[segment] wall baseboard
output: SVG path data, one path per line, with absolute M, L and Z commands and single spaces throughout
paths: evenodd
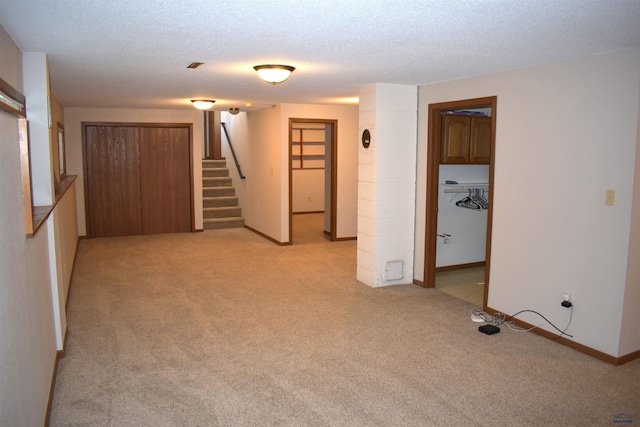
M 341 238 L 336 238 L 333 240 L 334 242 L 343 241 L 350 241 L 357 240 L 357 237 L 339 237 Z
M 68 310 L 69 298 L 71 291 L 71 286 L 73 282 L 73 279 L 75 271 L 76 262 L 81 236 L 78 236 L 77 243 L 76 241 L 76 246 L 73 259 L 67 292 L 65 299 L 65 314 L 66 314 Z M 65 332 L 65 341 L 66 339 L 66 330 Z
M 633 352 L 623 356 L 617 358 L 617 361 L 616 366 L 620 365 L 625 364 L 634 360 L 639 359 L 640 359 L 640 350 Z
M 436 273 L 441 272 L 457 270 L 470 268 L 481 267 L 486 265 L 486 261 L 480 261 L 482 262 L 478 262 L 462 264 L 446 266 L 438 267 L 435 268 Z
M 531 332 L 553 340 L 561 344 L 588 355 L 616 366 L 622 365 L 636 359 L 640 358 L 640 350 L 621 357 L 616 357 L 560 336 L 556 333 L 551 332 L 538 328 L 533 325 L 518 319 L 513 318 L 509 321 L 513 321 L 516 325 L 525 329 L 535 328 Z M 485 311 L 490 314 L 506 314 L 487 306 Z
M 59 360 L 64 356 L 64 349 L 56 352 L 56 356 L 55 360 L 52 374 L 48 400 L 44 423 L 44 427 L 48 427 L 50 422 L 51 408 L 52 408 L 53 398 L 57 374 Z M 65 346 L 66 344 L 66 331 L 65 333 Z
M 270 241 L 280 246 L 287 246 L 293 244 L 289 241 L 290 242 L 281 242 L 257 230 L 249 226 L 245 225 L 244 227 L 249 230 Z

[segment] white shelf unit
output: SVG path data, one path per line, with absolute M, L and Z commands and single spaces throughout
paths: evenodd
M 300 123 L 298 128 L 294 125 L 292 129 L 291 145 L 292 155 L 292 169 L 325 169 L 325 143 L 326 135 L 325 126 L 322 122 L 316 125 L 312 123 Z

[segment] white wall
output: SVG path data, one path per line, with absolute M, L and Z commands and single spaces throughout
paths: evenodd
M 195 109 L 182 110 L 162 109 L 121 109 L 99 108 L 65 108 L 65 132 L 67 155 L 67 174 L 78 175 L 76 193 L 77 197 L 78 223 L 78 231 L 81 236 L 86 235 L 85 199 L 82 142 L 82 122 L 142 123 L 168 123 L 193 124 L 192 144 L 194 193 L 194 203 L 195 229 L 203 229 L 202 178 L 202 155 L 203 121 L 202 112 Z
M 288 193 L 283 193 L 281 187 L 282 175 L 288 173 L 283 167 L 280 151 L 281 130 L 280 125 L 280 106 L 252 111 L 246 114 L 247 122 L 246 140 L 236 137 L 237 133 L 233 131 L 232 143 L 239 148 L 238 153 L 245 176 L 244 185 L 244 197 L 241 206 L 246 225 L 278 241 L 282 241 L 283 226 L 281 206 L 283 198 L 288 197 Z M 228 164 L 232 161 L 227 155 Z
M 283 104 L 280 121 L 283 132 L 281 136 L 281 153 L 283 164 L 288 168 L 289 154 L 288 147 L 289 141 L 288 130 L 290 118 L 337 120 L 337 215 L 336 238 L 348 238 L 355 237 L 357 233 L 357 192 L 358 144 L 359 146 L 358 125 L 358 105 L 321 105 L 299 104 Z M 283 179 L 283 187 L 288 192 L 288 173 Z M 283 205 L 283 212 L 288 214 L 288 196 Z M 285 233 L 288 241 L 288 215 L 284 215 L 286 222 Z
M 629 260 L 631 212 L 636 161 L 640 74 L 640 51 L 628 50 L 615 53 L 491 74 L 421 87 L 419 93 L 418 197 L 416 243 L 416 279 L 422 280 L 424 264 L 425 184 L 428 104 L 497 95 L 497 109 L 493 230 L 488 305 L 510 315 L 522 309 L 534 309 L 544 314 L 561 328 L 569 322 L 569 311 L 560 305 L 562 291 L 574 293 L 573 321 L 569 330 L 576 342 L 613 356 L 619 356 L 622 309 L 638 311 L 638 302 L 624 302 Z M 604 199 L 607 188 L 616 190 L 616 206 L 605 206 Z M 633 336 L 624 351 L 639 349 L 637 335 Z M 522 315 L 521 319 L 536 325 L 541 320 L 534 315 Z M 637 330 L 638 314 L 633 314 L 624 321 L 634 321 Z
M 32 196 L 34 206 L 47 206 L 52 205 L 54 198 L 54 185 L 52 173 L 51 130 L 50 125 L 49 74 L 47 56 L 42 53 L 24 53 L 23 58 L 23 72 L 24 95 L 26 99 L 26 107 L 29 124 L 29 135 L 31 170 Z
M 338 157 L 337 238 L 355 237 L 356 231 L 357 205 L 357 145 L 358 107 L 354 105 L 325 105 L 283 104 L 278 106 L 233 115 L 222 113 L 222 121 L 227 123 L 231 139 L 246 179 L 240 181 L 223 136 L 223 153 L 227 161 L 245 221 L 246 225 L 280 242 L 289 242 L 289 178 L 288 174 L 289 160 L 288 118 L 305 118 L 338 120 Z
M 333 138 L 333 133 L 330 126 L 323 123 L 314 124 L 297 122 L 292 133 L 292 141 L 296 142 L 305 141 L 301 144 L 292 144 L 292 187 L 291 196 L 293 213 L 317 212 L 325 212 L 325 219 L 329 219 L 329 227 L 324 227 L 326 231 L 330 230 L 331 196 L 331 142 Z M 323 159 L 307 157 L 294 157 L 301 155 L 305 156 L 320 155 Z M 315 128 L 311 131 L 296 128 Z M 310 142 L 324 142 L 321 144 L 307 144 Z
M 640 107 L 638 110 L 638 126 L 635 165 L 635 175 L 633 187 L 632 223 L 630 229 L 630 242 L 628 256 L 627 277 L 623 308 L 622 329 L 619 351 L 619 355 L 626 355 L 631 353 L 640 349 L 640 309 L 640 262 L 636 262 L 640 259 Z
M 316 212 L 323 212 L 325 209 L 325 169 L 317 169 L 299 170 L 297 169 L 292 171 L 292 205 L 293 213 Z
M 53 305 L 50 286 L 48 244 L 49 237 L 47 227 L 43 227 L 33 239 L 25 237 L 17 118 L 0 111 L 0 228 L 0 323 L 0 420 L 4 426 L 35 426 L 44 424 L 50 386 L 56 355 L 56 345 L 53 318 Z M 0 77 L 16 89 L 23 92 L 21 52 L 0 26 Z
M 232 115 L 227 112 L 221 112 L 221 122 L 225 123 L 230 138 L 241 168 L 242 173 L 246 175 L 251 157 L 251 152 L 249 144 L 249 131 L 248 116 L 246 112 L 241 112 L 236 115 Z M 248 208 L 251 203 L 247 195 L 247 184 L 246 179 L 241 179 L 238 172 L 224 132 L 222 132 L 221 141 L 222 148 L 221 155 L 226 159 L 226 163 L 235 191 L 246 225 Z

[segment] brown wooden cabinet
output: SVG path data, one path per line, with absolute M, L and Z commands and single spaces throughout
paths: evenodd
M 443 115 L 442 131 L 441 164 L 489 164 L 491 155 L 490 150 L 491 142 L 492 122 L 491 117 L 450 114 Z
M 87 232 L 90 237 L 118 236 L 192 231 L 191 139 L 189 126 L 163 126 L 101 125 L 84 124 L 85 146 L 85 191 L 87 218 Z

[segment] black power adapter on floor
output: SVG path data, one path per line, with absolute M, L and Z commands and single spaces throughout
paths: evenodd
M 488 335 L 490 335 L 495 334 L 500 332 L 500 328 L 499 327 L 488 324 L 484 325 L 483 325 L 478 328 L 479 331 Z

